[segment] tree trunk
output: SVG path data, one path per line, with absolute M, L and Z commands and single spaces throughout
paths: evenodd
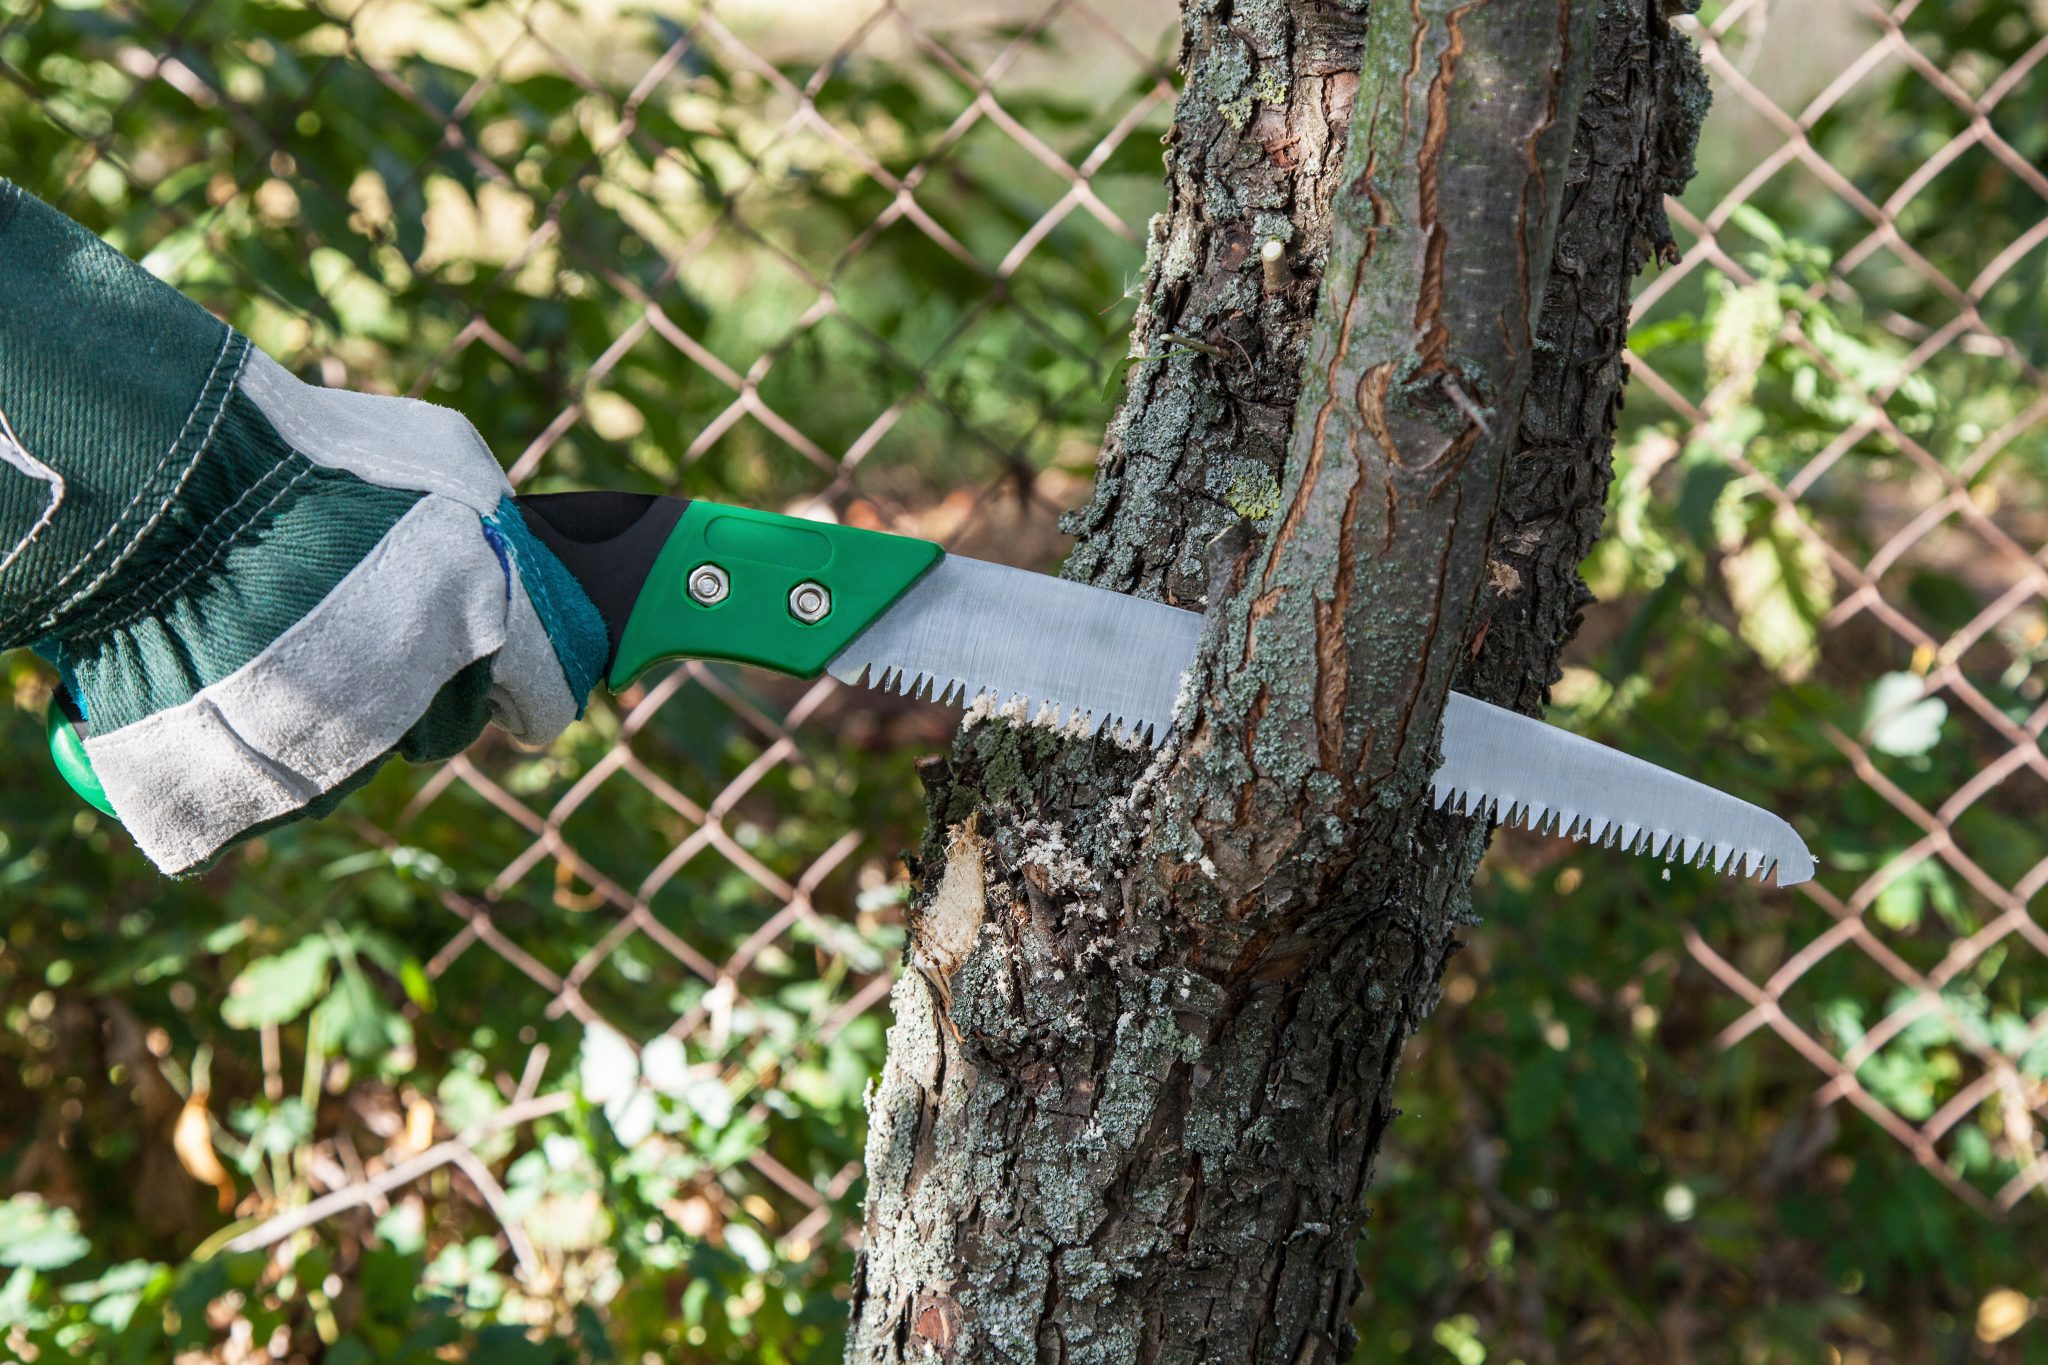
M 1651 250 L 1669 251 L 1659 196 L 1684 184 L 1705 95 L 1694 58 L 1653 1 L 1489 0 L 1349 8 L 1314 0 L 1188 0 L 1167 213 L 1158 217 L 1133 346 L 1146 355 L 1106 440 L 1094 501 L 1072 519 L 1071 577 L 1208 610 L 1209 628 L 1176 736 L 1157 754 L 983 719 L 928 774 L 930 820 L 887 1065 L 870 1101 L 868 1213 L 848 1361 L 1323 1363 L 1348 1359 L 1365 1195 L 1403 1043 L 1435 1000 L 1487 830 L 1427 807 L 1446 688 L 1534 711 L 1586 598 L 1576 568 L 1600 528 L 1631 278 Z

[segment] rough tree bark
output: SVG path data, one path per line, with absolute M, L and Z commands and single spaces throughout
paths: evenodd
M 1427 808 L 1440 708 L 1449 684 L 1525 711 L 1538 708 L 1586 598 L 1576 567 L 1599 533 L 1631 280 L 1650 253 L 1672 251 L 1659 199 L 1685 183 L 1705 94 L 1695 59 L 1656 0 L 1417 0 L 1371 8 L 1313 0 L 1186 0 L 1182 95 L 1169 143 L 1170 210 L 1156 219 L 1133 351 L 1179 354 L 1138 365 L 1101 457 L 1095 500 L 1072 518 L 1070 576 L 1207 610 L 1210 628 L 1176 737 L 1157 754 L 983 719 L 927 772 L 930 820 L 886 1069 L 870 1100 L 869 1204 L 848 1361 L 1318 1362 L 1348 1360 L 1365 1196 L 1402 1045 L 1436 998 L 1487 830 Z M 1260 247 L 1277 238 L 1286 258 L 1269 268 Z

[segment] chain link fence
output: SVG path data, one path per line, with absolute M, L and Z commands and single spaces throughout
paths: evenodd
M 243 325 L 289 365 L 334 383 L 373 383 L 466 407 L 527 492 L 598 482 L 725 496 L 937 538 L 955 549 L 1047 569 L 1058 557 L 1055 516 L 1083 493 L 1159 185 L 1157 141 L 1170 119 L 1178 12 L 1163 0 L 766 5 L 325 0 L 263 12 L 215 0 L 110 5 L 78 39 L 52 40 L 55 0 L 7 0 L 0 16 L 0 99 L 33 103 L 46 130 L 7 170 L 95 225 Z M 2038 476 L 2047 406 L 2038 321 L 2014 322 L 2041 295 L 2048 180 L 2010 120 L 2042 106 L 2048 35 L 2003 66 L 1956 61 L 1910 27 L 1918 2 L 1815 6 L 1826 22 L 1756 0 L 1732 0 L 1693 23 L 1719 99 L 1703 156 L 1739 147 L 1745 171 L 1669 207 L 1685 260 L 1646 279 L 1620 495 L 1670 502 L 1705 484 L 1766 508 L 1773 558 L 1738 551 L 1687 609 L 1756 645 L 1745 665 L 1801 705 L 1819 683 L 1872 703 L 1854 720 L 1812 704 L 1828 746 L 1781 795 L 1824 859 L 1819 877 L 1743 922 L 1687 927 L 1683 944 L 1739 1004 L 1725 1046 L 1790 1049 L 1813 1067 L 1821 1104 L 1852 1104 L 1968 1202 L 2009 1209 L 2048 1179 L 2038 1124 L 2048 1112 L 2048 934 L 2034 911 L 2048 880 L 2048 699 L 2048 524 Z M 696 1189 L 720 1217 L 750 1207 L 789 1258 L 857 1238 L 858 1132 L 822 1133 L 786 1101 L 799 1073 L 833 1064 L 846 1029 L 878 1038 L 916 797 L 908 753 L 941 748 L 951 720 L 932 710 L 691 663 L 604 700 L 555 755 L 531 755 L 494 741 L 434 771 L 385 777 L 343 819 L 361 850 L 412 867 L 441 918 L 423 973 L 444 1014 L 468 1002 L 599 1032 L 642 1054 L 665 1038 L 762 1138 Z M 1820 389 L 1834 417 L 1789 455 L 1755 458 L 1758 373 L 1775 368 L 1786 385 Z M 1900 1050 L 1937 1048 L 1956 1063 L 1918 1098 L 1883 1080 Z M 337 1156 L 324 1192 L 333 1208 L 382 1200 L 394 1183 Z M 533 1027 L 531 1062 L 506 1097 L 531 1107 L 568 1081 Z M 1677 360 L 1661 329 L 1706 301 L 1723 321 Z M 1777 49 L 1812 41 L 1827 70 L 1789 72 Z M 1912 130 L 1899 144 L 1840 135 L 1859 120 Z M 1850 312 L 1897 346 L 1844 345 Z M 1952 181 L 1999 210 L 1958 221 Z M 172 154 L 163 122 L 174 114 L 200 146 Z M 441 1114 L 447 1162 L 473 1145 Z M 1833 825 L 1876 831 L 1853 849 L 1827 837 Z M 1961 763 L 1929 764 L 1916 724 Z M 376 110 L 374 124 L 337 129 L 346 109 Z M 1769 633 L 1788 611 L 1811 630 Z
M 2023 110 L 2038 108 L 2048 33 L 2002 68 L 1947 50 L 1905 27 L 1917 5 L 1856 4 L 1840 51 L 1825 52 L 1810 98 L 1782 104 L 1752 78 L 1759 44 L 1810 41 L 1784 8 L 1737 0 L 1697 29 L 1721 118 L 1748 116 L 1765 130 L 1756 164 L 1715 200 L 1671 204 L 1686 260 L 1639 292 L 1640 316 L 1701 271 L 1753 289 L 1759 277 L 1743 259 L 1742 209 L 1773 183 L 1822 224 L 1833 249 L 1802 294 L 1821 309 L 1816 326 L 1794 302 L 1772 320 L 1772 344 L 1793 350 L 1837 399 L 1837 426 L 1773 469 L 1759 469 L 1724 418 L 1755 378 L 1732 372 L 1704 391 L 1672 383 L 1651 358 L 1637 358 L 1635 380 L 1683 420 L 1684 436 L 1764 495 L 1810 576 L 1820 625 L 1816 673 L 1867 680 L 1877 659 L 1904 660 L 1899 686 L 1874 695 L 1860 732 L 1823 724 L 1833 772 L 1816 772 L 1806 818 L 1822 830 L 1853 802 L 1881 801 L 1897 852 L 1830 868 L 1796 892 L 1822 913 L 1770 945 L 1717 943 L 1688 930 L 1687 950 L 1748 1008 L 1721 1033 L 1726 1046 L 1769 1032 L 1821 1073 L 1820 1103 L 1851 1103 L 1961 1197 L 1979 1207 L 2009 1209 L 2048 1179 L 2038 1122 L 2048 1109 L 2042 1050 L 2048 1022 L 2041 972 L 2048 936 L 2034 909 L 2048 883 L 2048 705 L 2041 668 L 2048 636 L 2048 523 L 2035 470 L 2048 404 L 2039 334 L 2022 301 L 2039 298 L 2048 221 L 2048 173 L 2013 144 Z M 1879 101 L 1910 110 L 1914 125 L 1897 161 L 1839 165 L 1817 145 L 1816 128 L 1898 116 Z M 1872 1022 L 1852 1029 L 1818 1018 L 1802 982 L 1839 955 L 1863 959 Z M 1920 1047 L 1932 1032 L 1960 1062 L 1937 1095 L 1903 1104 L 1880 1084 L 1888 1049 Z M 1937 868 L 1950 902 L 1934 933 L 1877 913 L 1887 898 Z M 1817 336 L 1843 307 L 1856 307 L 1900 346 L 1863 364 Z M 1892 733 L 1917 717 L 1970 756 L 1951 781 L 1926 781 L 1920 740 Z M 1958 1173 L 1954 1146 L 1963 1133 L 1996 1135 L 2005 1178 L 1980 1186 Z M 2025 222 L 1964 207 L 1962 222 L 1946 217 L 1932 190 L 1943 180 L 1973 182 L 1975 203 L 2011 195 Z M 1973 387 L 2012 395 L 1995 415 L 1970 412 Z M 1958 600 L 1931 604 L 1925 583 L 1959 583 Z M 1881 478 L 1877 497 L 1843 485 Z
M 468 410 L 526 491 L 603 482 L 719 496 L 940 539 L 985 557 L 1054 568 L 1057 513 L 1075 499 L 1106 409 L 1099 376 L 1119 351 L 1124 275 L 1080 278 L 1068 256 L 1135 272 L 1172 101 L 1171 6 L 885 4 L 871 7 L 685 6 L 650 13 L 545 1 L 479 8 L 385 1 L 264 12 L 223 5 L 115 7 L 83 44 L 49 43 L 39 68 L 5 55 L 58 13 L 32 0 L 0 21 L 0 75 L 55 131 L 48 159 L 9 168 L 55 205 L 89 218 L 96 199 L 135 205 L 115 240 L 236 320 L 289 365 L 333 383 L 391 387 Z M 366 848 L 418 868 L 446 920 L 422 971 L 443 1012 L 573 1023 L 605 1040 L 565 1072 L 540 1031 L 488 1124 L 466 1126 L 443 1104 L 437 1145 L 362 1162 L 330 1143 L 307 1202 L 228 1242 L 231 1251 L 273 1246 L 316 1218 L 383 1204 L 399 1184 L 456 1162 L 494 1205 L 504 1197 L 468 1149 L 498 1138 L 505 1120 L 560 1112 L 568 1084 L 603 1097 L 622 1083 L 592 1073 L 592 1052 L 629 1077 L 657 1038 L 689 1043 L 676 1088 L 748 1137 L 677 1206 L 701 1231 L 741 1221 L 776 1232 L 776 1258 L 795 1262 L 858 1237 L 859 1132 L 826 1132 L 785 1093 L 804 1068 L 847 1066 L 833 1045 L 856 1022 L 868 1030 L 853 1066 L 872 1069 L 890 981 L 916 787 L 908 762 L 863 755 L 942 749 L 951 717 L 910 700 L 846 703 L 829 679 L 806 685 L 689 663 L 596 703 L 567 763 L 487 742 L 434 772 L 397 774 L 341 818 Z M 175 187 L 143 106 L 167 99 L 218 140 Z M 378 121 L 334 145 L 335 108 L 375 106 Z M 266 1091 L 288 1091 L 276 1030 L 263 1037 Z M 515 398 L 480 409 L 459 395 L 474 383 Z M 365 286 L 375 279 L 408 313 L 396 324 Z M 505 1230 L 524 1270 L 535 1255 L 509 1217 Z M 294 293 L 297 260 L 310 260 L 317 293 Z M 87 62 L 96 102 L 66 97 Z M 267 272 L 255 238 L 295 264 Z

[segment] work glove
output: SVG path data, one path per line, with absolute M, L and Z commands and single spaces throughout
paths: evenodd
M 114 814 L 165 873 L 193 870 L 240 836 L 329 808 L 393 754 L 425 762 L 461 751 L 491 719 L 527 743 L 547 742 L 579 714 L 607 654 L 604 624 L 578 584 L 524 526 L 501 467 L 461 415 L 426 403 L 304 384 L 245 338 L 42 202 L 0 180 L 0 649 L 30 646 L 54 665 L 85 720 L 85 749 Z

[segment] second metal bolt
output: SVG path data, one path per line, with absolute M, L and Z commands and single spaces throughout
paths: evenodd
M 789 600 L 789 608 L 793 616 L 806 623 L 815 623 L 823 619 L 831 610 L 831 599 L 829 591 L 821 584 L 813 581 L 805 581 L 792 588 Z

